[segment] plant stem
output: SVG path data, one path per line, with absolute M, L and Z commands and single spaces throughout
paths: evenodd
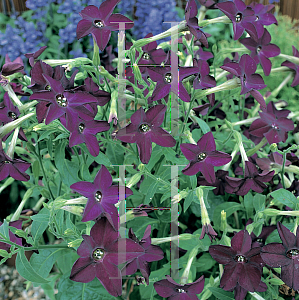
M 282 88 L 292 79 L 293 75 L 293 74 L 291 71 L 289 74 L 281 83 L 271 94 L 271 96 L 276 97 Z
M 264 137 L 259 144 L 258 144 L 253 148 L 248 151 L 246 152 L 248 153 L 246 153 L 248 157 L 252 156 L 253 155 L 262 147 L 263 147 L 266 142 L 267 144 L 267 139 Z
M 281 177 L 282 181 L 282 184 L 284 189 L 285 189 L 285 185 L 284 174 L 285 169 L 286 157 L 286 153 L 284 150 L 283 155 L 283 161 L 281 173 L 282 179 Z

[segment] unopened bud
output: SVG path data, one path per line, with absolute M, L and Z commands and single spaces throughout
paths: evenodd
M 141 163 L 141 164 L 138 165 L 138 169 L 141 171 L 143 171 L 145 169 L 145 165 Z
M 127 185 L 128 188 L 130 188 L 139 182 L 141 178 L 142 174 L 138 172 L 139 173 L 134 174 L 129 181 Z
M 227 227 L 226 214 L 226 213 L 223 209 L 221 212 L 221 222 L 220 229 L 221 231 L 225 231 Z
M 0 249 L 0 258 L 1 256 L 4 257 L 9 257 L 9 253 L 6 251 L 2 249 Z
M 76 236 L 77 235 L 76 232 L 69 228 L 64 231 L 64 235 L 69 236 Z
M 272 143 L 270 146 L 270 151 L 275 152 L 277 151 L 277 144 L 276 143 Z
M 73 241 L 68 243 L 68 247 L 72 247 L 75 248 L 80 246 L 83 240 L 82 238 L 78 239 L 77 239 Z
M 83 212 L 84 208 L 80 206 L 64 206 L 60 208 L 76 215 L 81 216 L 83 215 Z

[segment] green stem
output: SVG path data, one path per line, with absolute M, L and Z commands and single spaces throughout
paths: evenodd
M 281 83 L 271 94 L 271 96 L 276 97 L 283 87 L 291 80 L 293 76 L 293 72 L 290 72 L 289 74 Z
M 284 189 L 285 189 L 285 185 L 284 174 L 285 169 L 286 157 L 286 153 L 284 150 L 283 155 L 283 161 L 281 173 L 282 179 L 281 177 L 282 181 L 282 184 Z
M 259 149 L 265 145 L 266 142 L 267 144 L 267 139 L 264 137 L 259 144 L 258 144 L 253 148 L 248 151 L 246 152 L 248 153 L 246 153 L 248 157 L 249 157 L 255 154 Z

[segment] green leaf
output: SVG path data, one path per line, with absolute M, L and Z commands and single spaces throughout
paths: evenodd
M 39 250 L 39 254 L 35 253 L 33 253 L 30 259 L 30 263 L 33 268 L 41 277 L 46 278 L 49 274 L 57 258 L 64 249 L 62 248 L 58 248 L 60 249 L 41 249 Z
M 59 171 L 62 176 L 63 179 L 64 175 L 64 170 L 65 152 L 65 146 L 67 141 L 65 140 L 61 140 L 57 146 L 56 146 L 54 154 L 54 158 L 56 167 Z
M 193 201 L 193 200 L 195 196 L 195 192 L 191 190 L 192 191 L 189 191 L 188 195 L 184 201 L 184 214 L 190 206 Z
M 213 216 L 213 220 L 215 228 L 215 229 L 219 229 L 220 228 L 221 218 L 221 212 L 223 209 L 226 213 L 227 218 L 235 212 L 239 210 L 244 210 L 243 206 L 241 204 L 233 202 L 227 202 L 219 205 L 215 208 Z
M 253 197 L 251 193 L 252 192 L 248 192 L 244 197 L 244 205 L 246 210 L 247 218 L 248 219 L 252 217 L 253 215 Z
M 58 135 L 53 141 L 54 142 L 58 140 L 65 139 L 67 139 L 69 137 L 69 133 L 62 133 Z
M 7 240 L 10 240 L 9 234 L 9 230 L 8 226 L 9 226 L 5 218 L 4 221 L 2 225 L 0 227 L 0 233 L 5 237 L 6 237 Z
M 108 157 L 111 163 L 115 165 L 122 165 L 124 160 L 124 152 L 123 148 L 119 145 L 118 144 L 114 144 L 108 143 L 106 149 L 106 154 Z
M 91 157 L 95 161 L 99 164 L 100 164 L 104 165 L 108 167 L 109 166 L 111 166 L 111 163 L 109 159 L 105 154 L 100 151 L 98 156 L 96 157 L 94 157 L 90 154 L 88 149 L 85 144 L 81 144 L 80 147 L 83 151 Z
M 146 195 L 144 202 L 145 205 L 148 205 L 152 200 L 152 199 L 154 196 L 156 192 L 157 188 L 159 184 L 159 182 L 155 181 L 150 185 L 150 186 Z
M 209 253 L 203 253 L 203 255 L 198 259 L 196 263 L 196 267 L 198 268 L 198 271 L 202 272 L 207 271 L 213 267 L 216 263 L 216 262 L 211 256 Z
M 35 160 L 32 165 L 33 173 L 35 179 L 35 183 L 37 184 L 39 179 L 40 168 L 39 161 L 37 160 Z
M 281 279 L 277 278 L 272 278 L 269 280 L 270 284 L 275 285 L 283 285 L 284 283 Z
M 205 134 L 210 131 L 210 129 L 207 123 L 201 119 L 195 116 L 193 117 L 195 118 L 203 133 L 204 134 Z
M 196 175 L 191 176 L 188 178 L 190 178 L 190 182 L 192 189 L 195 189 L 197 186 L 197 179 Z
M 128 228 L 132 227 L 133 230 L 136 236 L 140 239 L 142 238 L 146 228 L 149 225 L 151 225 L 151 230 L 158 228 L 159 220 L 147 217 L 139 217 L 127 222 L 128 224 Z
M 116 298 L 108 293 L 106 289 L 102 285 L 96 277 L 92 282 L 86 283 L 76 282 L 69 279 L 70 274 L 68 273 L 63 275 L 58 283 L 57 289 L 59 291 L 55 298 L 58 300 L 70 300 L 68 299 L 77 300 L 87 299 L 98 300 L 115 300 Z
M 48 283 L 48 280 L 47 280 L 42 277 L 37 273 L 35 271 L 31 265 L 28 261 L 25 255 L 24 249 L 22 247 L 18 253 L 16 259 L 16 268 L 19 274 L 26 279 L 32 282 L 41 283 Z
M 223 289 L 214 287 L 209 287 L 209 289 L 213 294 L 216 297 L 222 300 L 234 300 L 235 298 L 233 292 L 224 291 Z
M 254 198 L 253 199 L 253 205 L 255 209 L 256 212 L 263 211 L 265 208 L 265 202 L 266 196 L 261 194 L 257 194 L 259 193 L 255 194 Z
M 44 207 L 37 215 L 31 216 L 31 218 L 33 221 L 31 231 L 32 237 L 34 241 L 35 245 L 37 245 L 39 239 L 48 226 L 49 221 L 50 217 L 50 210 Z
M 297 204 L 298 206 L 299 202 L 295 196 L 290 192 L 284 189 L 280 189 L 268 194 L 270 195 L 281 203 L 287 206 L 288 206 L 294 210 L 296 210 L 296 206 Z

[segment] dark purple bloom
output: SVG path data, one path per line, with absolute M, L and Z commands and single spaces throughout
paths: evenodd
M 75 113 L 70 113 L 67 122 L 66 127 L 71 133 L 69 139 L 69 146 L 72 147 L 81 143 L 85 143 L 91 155 L 98 156 L 99 152 L 99 143 L 96 136 L 97 133 L 109 130 L 111 126 L 105 121 L 92 120 L 86 121 L 82 119 Z
M 206 61 L 212 58 L 213 58 L 213 54 L 210 52 L 205 51 L 201 48 L 203 47 L 199 47 L 199 50 L 194 53 L 194 56 L 199 60 L 204 60 Z
M 151 245 L 151 236 L 150 238 L 151 231 L 151 227 L 152 226 L 148 225 L 145 231 L 143 238 L 140 240 L 138 239 L 130 227 L 128 234 L 129 238 L 143 247 L 144 253 L 130 261 L 126 265 L 122 270 L 122 275 L 130 275 L 136 273 L 138 269 L 140 270 L 145 279 L 147 284 L 149 284 L 150 268 L 148 262 L 158 261 L 164 258 L 164 254 L 161 248 L 155 245 Z
M 114 229 L 105 217 L 96 222 L 94 226 L 91 229 L 90 236 L 86 235 L 82 236 L 84 240 L 77 250 L 78 255 L 80 256 L 73 265 L 70 277 L 73 281 L 86 283 L 92 281 L 96 276 L 110 294 L 116 297 L 122 295 L 122 278 L 121 273 L 117 266 L 142 254 L 145 250 L 140 245 L 132 240 L 124 238 L 120 238 L 119 232 Z
M 206 223 L 208 224 L 203 224 L 202 229 L 202 231 L 199 239 L 203 239 L 205 235 L 207 235 L 211 241 L 216 240 L 216 236 L 218 235 L 213 228 L 210 223 Z
M 138 207 L 134 208 L 133 209 L 133 214 L 135 217 L 148 216 L 148 213 L 153 211 L 154 209 L 154 208 L 148 205 L 142 204 L 141 203 Z
M 6 85 L 8 84 L 8 80 L 4 77 L 11 75 L 15 73 L 20 72 L 24 69 L 24 65 L 22 63 L 14 62 L 8 62 L 3 65 L 3 66 L 0 73 L 0 84 L 2 85 Z
M 106 167 L 103 164 L 94 179 L 93 183 L 83 181 L 72 184 L 70 188 L 84 196 L 88 198 L 86 206 L 83 213 L 82 221 L 85 222 L 99 218 L 106 217 L 114 228 L 118 230 L 118 213 L 117 209 L 114 204 L 120 201 L 133 194 L 131 189 L 122 186 L 112 185 L 112 177 Z
M 297 197 L 299 196 L 299 181 L 293 180 L 291 185 L 287 190 L 291 192 Z
M 29 59 L 29 65 L 30 63 L 31 67 L 33 67 L 36 59 L 42 54 L 47 47 L 48 46 L 44 46 L 42 47 L 37 51 L 33 53 L 29 53 L 25 54 L 25 57 Z
M 181 150 L 184 155 L 190 162 L 182 171 L 183 174 L 190 176 L 197 174 L 200 171 L 208 182 L 211 183 L 215 182 L 216 178 L 215 177 L 214 166 L 223 166 L 231 161 L 231 156 L 223 152 L 216 151 L 216 146 L 214 138 L 212 132 L 208 132 L 202 136 L 196 144 L 184 143 L 180 145 Z
M 283 243 L 271 243 L 266 245 L 262 249 L 261 255 L 264 262 L 268 265 L 273 268 L 281 268 L 281 278 L 285 283 L 287 285 L 295 290 L 299 290 L 299 227 L 297 227 L 296 236 L 287 228 L 280 223 L 282 222 L 278 222 L 277 227 L 278 232 L 281 239 Z
M 299 65 L 291 62 L 290 61 L 286 61 L 281 64 L 282 65 L 294 70 L 295 72 L 295 76 L 293 81 L 291 85 L 291 87 L 294 87 L 298 85 L 299 83 Z M 299 58 L 299 51 L 293 46 L 292 45 L 293 52 L 293 56 Z
M 30 163 L 28 163 L 20 159 L 13 159 L 8 156 L 4 151 L 2 147 L 2 142 L 0 138 L 0 181 L 10 176 L 17 180 L 24 181 L 28 181 L 30 178 L 30 176 L 24 172 L 30 167 Z
M 225 58 L 223 64 L 224 62 L 224 65 L 230 62 L 233 62 L 238 63 L 240 58 L 239 59 L 239 55 L 238 52 L 233 52 L 231 53 L 233 57 L 232 61 L 231 59 L 227 57 Z M 233 74 L 229 74 L 227 75 L 226 76 L 227 80 L 229 80 L 233 78 L 234 76 Z
M 82 107 L 82 105 L 94 102 L 97 102 L 97 99 L 90 94 L 85 92 L 80 91 L 74 92 L 65 89 L 65 88 L 61 81 L 56 80 L 47 75 L 43 74 L 48 83 L 52 90 L 44 91 L 39 91 L 35 93 L 30 96 L 30 100 L 36 100 L 47 101 L 47 104 L 50 104 L 46 113 L 45 124 L 47 125 L 54 120 L 66 114 L 67 119 L 70 113 L 78 113 L 83 118 L 88 117 L 88 114 L 86 112 L 86 108 Z
M 260 255 L 261 247 L 256 247 L 252 248 L 252 240 L 247 230 L 241 230 L 231 239 L 231 247 L 220 245 L 211 245 L 209 248 L 210 255 L 219 263 L 224 265 L 224 272 L 221 278 L 220 287 L 227 291 L 232 291 L 238 284 L 244 289 L 251 292 L 257 291 L 261 283 L 262 268 L 264 264 Z
M 246 195 L 249 191 L 251 189 L 256 192 L 258 193 L 262 193 L 267 186 L 264 182 L 269 182 L 273 177 L 275 173 L 275 170 L 271 171 L 264 174 L 259 174 L 257 167 L 251 162 L 249 161 L 245 161 L 245 174 L 244 178 L 238 178 L 228 177 L 227 175 L 226 179 L 230 186 L 235 187 L 233 188 L 238 188 L 236 195 L 240 195 L 242 196 Z
M 227 171 L 221 170 L 217 170 L 215 174 L 216 175 L 216 179 L 215 182 L 211 183 L 210 183 L 202 176 L 198 176 L 197 179 L 197 183 L 200 187 L 200 185 L 205 186 L 212 186 L 216 187 L 213 191 L 215 195 L 225 195 L 225 192 L 233 194 L 231 193 L 233 193 L 235 189 L 230 186 L 227 181 L 226 178 L 229 172 Z
M 186 102 L 190 102 L 190 97 L 187 91 L 183 85 L 182 80 L 188 76 L 192 75 L 197 73 L 198 68 L 194 67 L 179 67 L 179 78 L 172 78 L 170 62 L 171 64 L 170 55 L 166 63 L 167 66 L 148 67 L 148 73 L 150 77 L 153 81 L 157 83 L 149 102 L 153 102 L 154 101 L 159 100 L 165 97 L 170 93 L 171 89 L 171 85 L 173 85 L 175 80 L 178 84 L 179 96 L 182 101 Z
M 235 0 L 232 2 L 227 2 L 219 3 L 216 5 L 223 13 L 229 17 L 233 24 L 234 36 L 234 41 L 240 38 L 244 32 L 246 30 L 253 38 L 257 39 L 257 34 L 256 29 L 253 24 L 256 18 L 254 11 L 249 7 L 247 7 L 245 3 L 241 0 Z
M 5 64 L 7 63 L 18 63 L 22 65 L 24 68 L 24 64 L 23 61 L 21 57 L 18 57 L 12 62 L 11 61 L 8 55 L 9 54 L 6 54 L 5 59 Z M 23 70 L 25 69 L 19 71 L 19 72 L 25 75 L 26 75 L 25 71 Z
M 171 147 L 175 146 L 176 142 L 174 138 L 166 131 L 160 127 L 164 119 L 164 115 L 166 110 L 166 105 L 156 105 L 147 110 L 146 114 L 143 108 L 141 108 L 134 113 L 131 117 L 131 123 L 117 132 L 116 137 L 120 140 L 127 143 L 136 143 L 137 145 L 140 158 L 141 162 L 147 164 L 150 160 L 152 149 L 152 142 L 153 142 L 163 147 Z
M 263 34 L 261 38 L 260 38 L 256 41 L 250 37 L 251 38 L 246 38 L 239 41 L 244 45 L 244 46 L 248 48 L 251 52 L 250 56 L 254 59 L 256 63 L 260 62 L 264 71 L 265 75 L 267 76 L 270 74 L 272 65 L 270 60 L 267 58 L 277 56 L 280 54 L 280 50 L 278 46 L 274 44 L 270 44 L 271 38 L 271 36 L 269 32 L 265 29 Z
M 234 291 L 235 300 L 241 300 L 245 299 L 246 296 L 248 291 L 242 287 L 238 284 L 237 284 L 235 288 L 229 291 Z M 262 281 L 261 281 L 258 288 L 255 290 L 258 292 L 265 292 L 267 289 L 267 285 Z
M 4 125 L 13 121 L 17 119 L 20 114 L 18 107 L 14 106 L 12 102 L 9 97 L 8 92 L 5 92 L 4 96 L 3 97 L 3 101 L 0 105 L 0 124 Z M 22 128 L 20 128 L 18 137 L 23 141 L 27 141 L 27 139 L 25 134 Z M 10 136 L 13 131 L 11 131 L 11 132 L 5 135 L 2 140 L 5 141 Z
M 283 160 L 283 156 L 277 152 L 273 152 L 275 153 L 271 153 L 268 157 L 261 158 L 257 158 L 256 161 L 257 165 L 263 170 L 263 173 L 269 172 L 270 170 L 275 169 L 275 168 L 280 170 L 282 168 Z M 288 166 L 292 163 L 286 159 L 285 166 Z
M 154 283 L 154 287 L 157 293 L 162 297 L 167 298 L 167 300 L 198 300 L 198 297 L 196 295 L 201 293 L 204 287 L 204 276 L 202 276 L 194 282 L 183 285 L 177 283 L 168 275 L 166 275 L 167 278 Z
M 260 3 L 253 2 L 247 7 L 251 7 L 254 11 L 255 15 L 255 20 L 253 24 L 255 26 L 259 40 L 261 38 L 264 32 L 264 26 L 274 24 L 278 25 L 277 21 L 275 17 L 272 13 L 268 13 L 276 6 L 272 5 L 264 5 Z
M 249 92 L 257 101 L 262 107 L 266 107 L 265 101 L 263 97 L 257 90 L 265 88 L 266 86 L 261 75 L 255 74 L 256 68 L 257 70 L 257 65 L 253 58 L 251 58 L 248 54 L 244 54 L 241 58 L 239 63 L 230 62 L 222 66 L 221 68 L 227 71 L 240 78 L 242 90 L 241 88 L 241 95 L 245 94 Z M 240 1 L 242 0 L 237 0 Z
M 9 240 L 12 242 L 21 246 L 23 246 L 22 242 L 22 238 L 17 237 L 16 235 L 11 232 L 11 230 L 9 230 Z M 17 221 L 9 222 L 9 224 L 8 225 L 16 228 L 17 229 L 22 230 L 22 222 L 24 221 L 18 220 Z M 11 245 L 6 243 L 2 242 L 0 242 L 0 249 L 7 251 L 10 249 Z M 0 226 L 4 223 L 0 222 Z M 1 237 L 0 240 L 1 241 Z
M 281 111 L 276 110 L 275 106 L 273 101 L 268 103 L 266 111 L 258 112 L 261 118 L 254 121 L 251 125 L 249 129 L 250 134 L 259 137 L 266 137 L 269 144 L 281 142 L 285 142 L 288 136 L 288 131 L 294 130 L 294 125 L 293 121 L 287 118 L 289 111 L 287 110 L 279 110 Z
M 197 5 L 195 1 L 196 0 L 189 0 L 186 5 L 185 9 L 185 13 L 186 25 L 189 29 L 189 30 L 194 36 L 196 38 L 208 49 L 208 45 L 207 38 L 202 30 L 201 32 L 199 25 L 198 27 L 198 18 L 196 17 L 198 13 Z
M 91 33 L 101 51 L 106 47 L 110 39 L 111 31 L 119 30 L 119 23 L 125 22 L 125 29 L 129 29 L 134 26 L 134 22 L 128 18 L 120 14 L 112 14 L 115 7 L 121 0 L 107 0 L 101 3 L 99 8 L 93 5 L 88 6 L 83 9 L 79 14 L 83 19 L 78 23 L 76 32 L 77 34 L 77 40 Z

